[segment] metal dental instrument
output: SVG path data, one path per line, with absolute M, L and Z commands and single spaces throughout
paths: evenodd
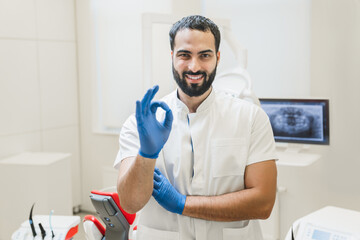
M 46 232 L 41 223 L 39 223 L 39 227 L 41 231 L 41 235 L 43 240 L 45 239 L 46 233 Z
M 35 204 L 35 202 L 32 206 L 30 213 L 29 220 L 29 221 L 31 228 L 34 239 L 35 238 L 37 234 L 36 233 L 32 217 L 33 208 Z

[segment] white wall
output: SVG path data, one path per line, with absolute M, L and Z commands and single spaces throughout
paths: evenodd
M 348 207 L 360 211 L 360 177 L 359 173 L 360 165 L 359 151 L 360 141 L 360 127 L 359 123 L 360 115 L 360 96 L 359 92 L 360 88 L 360 4 L 360 0 L 319 0 L 312 3 L 312 34 L 311 89 L 313 95 L 326 95 L 330 97 L 331 110 L 330 129 L 331 144 L 329 148 L 325 153 L 325 158 L 323 168 L 326 183 L 323 188 L 328 192 L 326 202 L 337 205 L 341 207 Z
M 279 168 L 279 182 L 285 183 L 289 190 L 281 196 L 281 232 L 283 236 L 294 220 L 310 212 L 327 205 L 331 205 L 360 211 L 360 178 L 358 172 L 360 165 L 358 150 L 360 145 L 360 127 L 358 121 L 360 117 L 360 109 L 357 105 L 360 101 L 359 91 L 360 87 L 360 70 L 359 66 L 360 52 L 360 0 L 319 0 L 311 2 L 311 80 L 310 84 L 311 96 L 321 96 L 330 98 L 330 146 L 312 147 L 312 151 L 322 154 L 322 158 L 319 162 L 307 169 Z
M 35 151 L 66 152 L 72 154 L 73 198 L 74 205 L 81 205 L 80 184 L 80 163 L 77 71 L 74 0 L 0 0 L 0 148 L 0 158 L 20 153 L 24 151 Z M 22 178 L 19 183 L 19 187 L 21 187 Z

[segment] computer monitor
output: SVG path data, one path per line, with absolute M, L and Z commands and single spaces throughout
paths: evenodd
M 269 117 L 276 142 L 300 143 L 305 144 L 318 144 L 329 145 L 329 100 L 323 99 L 277 99 L 261 98 L 260 101 L 262 107 Z

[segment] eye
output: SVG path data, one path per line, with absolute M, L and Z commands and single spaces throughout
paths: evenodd
M 178 55 L 180 58 L 189 58 L 190 56 L 190 55 L 186 53 L 182 53 Z
M 201 53 L 201 58 L 206 59 L 211 57 L 211 55 L 207 53 L 203 53 L 202 55 Z

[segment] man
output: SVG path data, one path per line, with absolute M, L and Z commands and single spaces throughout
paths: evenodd
M 275 200 L 276 190 L 276 173 L 274 139 L 269 121 L 265 113 L 256 105 L 216 92 L 211 86 L 216 73 L 216 68 L 220 58 L 219 46 L 220 42 L 220 33 L 217 26 L 210 20 L 201 16 L 188 16 L 175 23 L 170 31 L 170 39 L 173 73 L 178 89 L 160 101 L 151 101 L 158 90 L 157 86 L 148 90 L 141 102 L 136 102 L 136 115 L 129 118 L 123 126 L 120 135 L 120 149 L 114 165 L 119 169 L 117 188 L 122 207 L 131 214 L 141 210 L 138 222 L 137 239 L 195 239 L 199 240 L 240 239 L 262 239 L 261 231 L 257 221 L 252 219 L 265 219 L 269 217 Z M 165 111 L 156 111 L 161 108 Z

